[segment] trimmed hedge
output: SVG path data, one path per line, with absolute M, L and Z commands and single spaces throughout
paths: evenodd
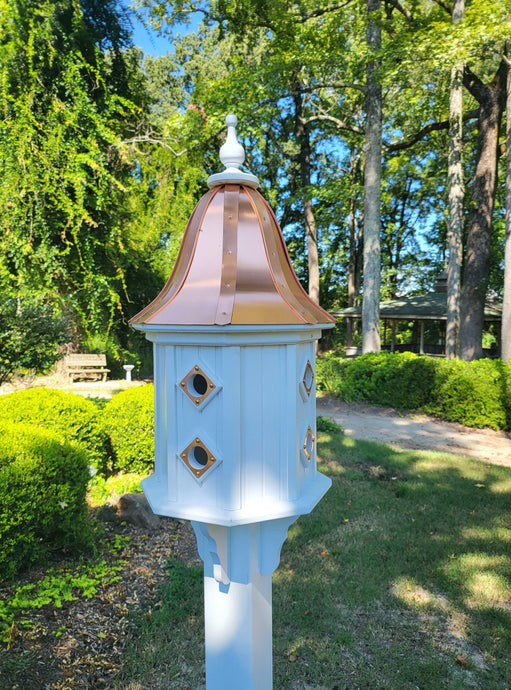
M 35 564 L 43 562 L 56 550 L 80 552 L 92 545 L 93 530 L 88 518 L 86 491 L 90 476 L 88 456 L 85 451 L 76 444 L 67 442 L 55 432 L 23 424 L 0 422 L 0 544 L 0 578 L 11 578 L 18 572 Z
M 55 431 L 67 439 L 79 443 L 87 452 L 89 456 L 89 462 L 98 472 L 105 472 L 109 454 L 108 439 L 103 430 L 100 423 L 100 413 L 97 406 L 92 401 L 75 394 L 53 389 L 35 388 L 0 396 L 0 421 L 21 422 Z
M 152 383 L 128 389 L 117 394 L 107 403 L 102 411 L 102 424 L 105 432 L 109 435 L 113 454 L 113 471 L 148 473 L 153 470 L 154 462 L 154 387 Z
M 350 360 L 341 359 L 331 354 L 317 361 L 317 379 L 318 389 L 332 393 L 348 402 L 363 402 L 394 407 L 398 409 L 420 409 L 447 420 L 478 428 L 511 429 L 511 362 L 506 364 L 499 360 L 484 359 L 471 362 L 439 359 L 408 353 L 385 353 L 369 353 Z
M 318 388 L 335 394 L 348 402 L 364 402 L 395 407 L 401 409 L 417 409 L 430 400 L 435 381 L 435 360 L 427 357 L 420 357 L 412 353 L 389 353 L 383 352 L 378 354 L 372 353 L 360 356 L 352 360 L 342 360 L 331 355 L 317 361 L 317 374 Z
M 488 427 L 495 429 L 505 429 L 509 427 L 506 417 L 506 409 L 503 370 L 505 365 L 497 360 L 483 359 L 470 362 L 459 360 L 442 360 L 437 362 L 437 374 L 434 395 L 429 403 L 424 407 L 424 411 L 452 422 L 458 422 L 466 426 L 479 428 Z

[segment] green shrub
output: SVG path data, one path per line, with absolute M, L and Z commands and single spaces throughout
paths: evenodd
M 0 422 L 0 543 L 0 577 L 8 578 L 25 568 L 45 560 L 56 550 L 82 551 L 92 544 L 92 526 L 88 519 L 86 492 L 90 474 L 87 454 L 78 444 L 67 442 L 55 432 L 23 424 Z
M 68 440 L 78 442 L 89 453 L 89 462 L 97 470 L 104 473 L 109 457 L 108 439 L 101 427 L 98 407 L 91 401 L 75 394 L 53 389 L 34 388 L 9 394 L 0 397 L 0 421 L 22 422 L 35 426 L 54 430 Z
M 387 405 L 400 409 L 420 409 L 447 420 L 458 422 L 470 427 L 504 429 L 511 429 L 511 362 L 504 363 L 500 360 L 479 360 L 471 362 L 439 359 L 416 355 L 410 352 L 398 353 L 365 354 L 352 360 L 343 360 L 330 354 L 317 362 L 317 377 L 318 389 L 334 393 L 347 402 L 364 402 L 379 405 Z
M 316 377 L 317 389 L 326 392 L 337 395 L 341 395 L 343 376 L 346 369 L 349 365 L 350 361 L 339 357 L 336 353 L 326 353 L 323 357 L 316 360 Z
M 470 362 L 459 360 L 442 360 L 438 362 L 436 381 L 431 401 L 425 408 L 425 411 L 453 422 L 458 422 L 467 426 L 479 428 L 488 427 L 496 429 L 503 429 L 508 427 L 506 416 L 504 365 L 498 360 L 482 359 Z
M 9 380 L 18 372 L 43 372 L 49 369 L 60 357 L 58 346 L 66 341 L 68 337 L 68 325 L 66 321 L 54 306 L 40 299 L 24 296 L 6 298 L 3 294 L 0 300 L 0 384 Z
M 102 411 L 103 426 L 109 436 L 113 453 L 114 471 L 148 473 L 152 470 L 154 463 L 154 388 L 152 384 L 131 388 L 117 394 L 105 407 Z
M 378 405 L 387 405 L 400 409 L 417 409 L 426 403 L 430 398 L 435 379 L 435 362 L 432 358 L 416 355 L 410 352 L 400 353 L 390 353 L 384 352 L 377 354 L 367 354 L 354 359 L 347 370 L 343 384 L 344 399 L 348 401 L 368 401 Z
M 368 402 L 379 405 L 387 405 L 401 409 L 417 409 L 426 403 L 430 398 L 435 379 L 435 359 L 418 356 L 412 353 L 384 353 L 371 353 L 360 356 L 352 360 L 343 360 L 331 355 L 317 361 L 318 388 L 335 394 L 349 402 Z

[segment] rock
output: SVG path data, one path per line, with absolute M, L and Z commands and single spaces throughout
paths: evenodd
M 114 497 L 107 502 L 104 507 L 106 512 L 115 512 L 115 518 L 121 522 L 125 522 L 154 531 L 160 527 L 160 518 L 153 513 L 149 504 L 144 494 L 138 493 L 127 493 L 118 497 Z

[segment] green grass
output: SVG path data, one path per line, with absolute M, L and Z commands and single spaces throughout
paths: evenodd
M 115 496 L 119 496 L 125 493 L 142 493 L 141 480 L 147 476 L 147 473 L 126 473 L 120 472 L 107 478 L 98 474 L 94 475 L 89 485 L 88 498 L 89 505 L 93 507 L 97 507 L 102 505 Z
M 348 439 L 334 429 L 319 435 L 320 468 L 333 479 L 333 487 L 310 515 L 301 517 L 290 529 L 273 582 L 274 690 L 407 689 L 431 690 L 471 688 L 498 690 L 511 686 L 511 470 L 451 455 L 413 451 L 395 451 L 386 446 Z M 133 690 L 144 687 L 175 689 L 204 687 L 201 579 L 199 569 L 171 574 L 171 591 L 162 594 L 160 613 L 138 620 L 136 636 L 131 640 L 125 668 L 116 688 Z

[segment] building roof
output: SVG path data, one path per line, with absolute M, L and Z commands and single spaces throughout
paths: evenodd
M 201 199 L 190 217 L 172 274 L 161 292 L 152 303 L 131 320 L 132 325 L 197 325 L 330 324 L 336 320 L 313 302 L 301 286 L 293 270 L 280 227 L 271 209 L 257 189 L 258 181 L 256 177 L 237 168 L 244 160 L 244 152 L 235 135 L 236 117 L 227 116 L 228 138 L 221 150 L 221 159 L 226 167 L 225 171 L 212 176 L 207 180 L 211 188 Z
M 404 297 L 380 303 L 380 319 L 397 320 L 447 320 L 447 293 L 436 292 L 421 296 Z M 502 303 L 487 300 L 485 307 L 485 321 L 500 321 L 502 316 Z M 334 311 L 330 313 L 337 318 L 348 317 L 360 318 L 362 314 L 362 307 L 358 306 Z

